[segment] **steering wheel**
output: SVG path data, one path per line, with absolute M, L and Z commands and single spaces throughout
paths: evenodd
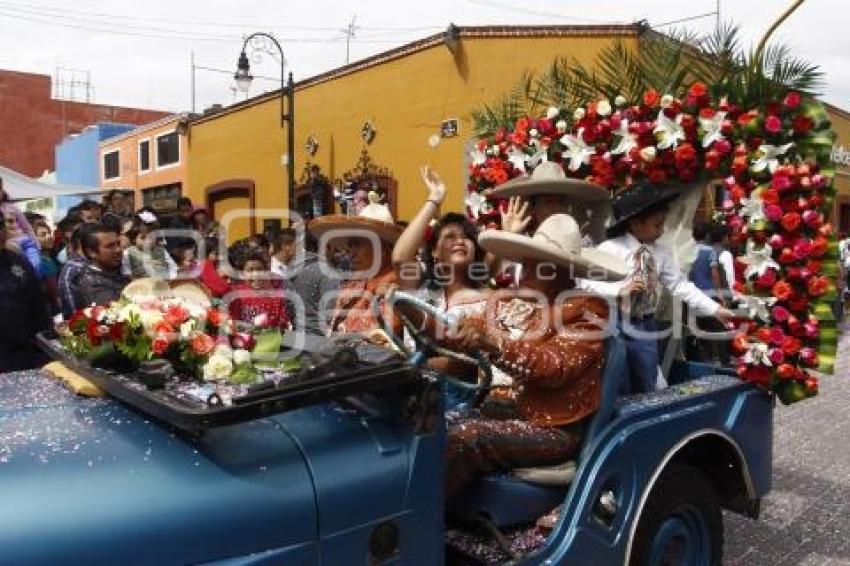
M 438 344 L 413 324 L 411 320 L 401 312 L 396 313 L 416 344 L 416 351 L 410 352 L 402 338 L 395 333 L 390 324 L 378 313 L 378 320 L 380 320 L 386 334 L 399 349 L 408 356 L 413 366 L 421 367 L 429 357 L 440 356 L 450 357 L 463 362 L 475 365 L 481 370 L 482 377 L 477 384 L 471 384 L 447 375 L 442 376 L 444 381 L 465 392 L 464 397 L 470 397 L 469 407 L 478 408 L 491 390 L 493 376 L 491 363 L 481 352 L 476 351 L 469 355 L 453 351 Z M 391 306 L 397 303 L 405 303 L 435 318 L 447 327 L 451 327 L 457 324 L 457 318 L 440 310 L 426 301 L 409 293 L 395 290 L 387 298 Z M 377 311 L 377 302 L 373 304 Z

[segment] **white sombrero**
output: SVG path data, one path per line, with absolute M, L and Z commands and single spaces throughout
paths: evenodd
M 322 216 L 309 223 L 309 230 L 315 237 L 319 238 L 324 234 L 332 230 L 345 230 L 350 231 L 360 229 L 375 233 L 378 237 L 392 245 L 400 236 L 403 231 L 402 227 L 396 224 L 387 206 L 379 202 L 379 194 L 370 191 L 369 196 L 370 203 L 362 209 L 358 215 L 352 216 L 337 214 Z
M 621 280 L 627 276 L 627 267 L 624 262 L 609 254 L 590 248 L 582 248 L 580 228 L 572 216 L 565 214 L 554 214 L 545 220 L 537 229 L 532 237 L 515 234 L 501 230 L 485 230 L 479 236 L 478 241 L 482 248 L 499 257 L 518 262 L 530 259 L 545 262 L 551 262 L 571 269 L 573 276 L 598 280 Z

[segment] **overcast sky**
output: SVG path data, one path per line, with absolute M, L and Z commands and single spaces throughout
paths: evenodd
M 54 75 L 58 67 L 89 72 L 96 102 L 180 111 L 191 109 L 190 82 L 190 58 L 193 51 L 197 65 L 226 71 L 196 70 L 197 110 L 216 102 L 230 104 L 240 96 L 234 93 L 232 75 L 244 35 L 254 31 L 272 31 L 282 42 L 289 68 L 298 80 L 345 64 L 346 53 L 345 28 L 356 15 L 354 36 L 349 53 L 353 61 L 443 30 L 450 21 L 460 25 L 505 24 L 579 24 L 624 23 L 645 18 L 653 25 L 715 11 L 716 0 L 428 0 L 417 2 L 398 0 L 311 0 L 307 1 L 211 0 L 0 0 L 0 68 Z M 793 47 L 795 54 L 818 64 L 826 73 L 825 100 L 850 110 L 850 65 L 845 64 L 850 50 L 850 21 L 844 0 L 807 0 L 773 36 Z M 754 43 L 792 0 L 720 1 L 722 20 L 740 23 L 747 41 Z M 713 16 L 677 24 L 704 32 L 716 25 Z M 274 60 L 252 66 L 255 75 L 280 76 Z M 256 80 L 251 95 L 277 87 L 274 81 Z M 72 73 L 63 71 L 65 83 L 71 82 Z

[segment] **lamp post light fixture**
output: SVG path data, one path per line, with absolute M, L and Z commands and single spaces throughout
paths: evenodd
M 260 52 L 270 53 L 269 44 L 275 46 L 280 56 L 280 85 L 281 107 L 280 112 L 281 126 L 286 128 L 286 137 L 287 151 L 286 155 L 288 208 L 291 213 L 295 211 L 294 136 L 294 85 L 292 73 L 290 72 L 287 79 L 285 72 L 285 62 L 283 50 L 280 44 L 273 35 L 263 32 L 256 32 L 247 36 L 244 41 L 243 46 L 237 61 L 237 67 L 234 77 L 239 92 L 247 93 L 253 78 L 250 67 L 250 62 L 247 52 L 249 46 L 258 53 L 253 56 L 255 61 L 261 60 Z M 265 40 L 263 45 L 259 46 L 254 43 L 255 38 Z

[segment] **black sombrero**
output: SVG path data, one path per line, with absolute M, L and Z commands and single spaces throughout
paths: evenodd
M 613 214 L 611 223 L 607 228 L 607 237 L 614 237 L 621 234 L 627 221 L 652 208 L 670 203 L 680 196 L 681 190 L 672 187 L 647 184 L 633 187 L 622 191 L 613 197 L 611 204 Z

